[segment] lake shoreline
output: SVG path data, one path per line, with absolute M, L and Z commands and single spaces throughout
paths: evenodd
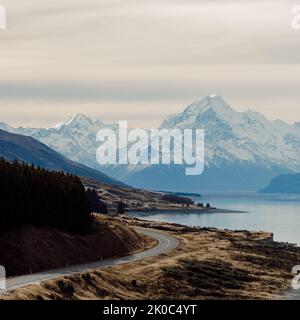
M 175 209 L 171 208 L 173 209 L 160 209 L 140 210 L 135 210 L 133 209 L 128 211 L 129 214 L 135 214 L 143 216 L 151 215 L 155 214 L 168 213 L 189 214 L 191 213 L 200 214 L 205 214 L 224 213 L 249 213 L 248 211 L 234 210 L 218 208 L 214 208 L 208 209 L 209 208 L 199 209 L 190 208 L 192 209 L 185 208 L 183 209 L 177 208 L 179 209 Z
M 128 214 L 132 216 L 135 214 L 143 219 L 173 223 L 191 226 L 210 227 L 219 229 L 256 231 L 261 230 L 273 233 L 275 241 L 291 243 L 300 246 L 300 235 L 298 231 L 300 227 L 299 213 L 300 207 L 300 201 L 295 201 L 295 197 L 291 197 L 283 194 L 277 195 L 261 195 L 247 194 L 239 195 L 227 193 L 225 194 L 207 194 L 203 193 L 201 199 L 195 198 L 194 202 L 209 203 L 218 209 L 205 209 L 192 208 L 186 211 L 186 208 L 180 208 L 176 210 L 165 208 L 162 210 L 153 210 L 146 212 L 143 210 L 133 210 Z
M 161 299 L 202 300 L 223 299 L 227 300 L 238 299 L 270 300 L 285 299 L 284 293 L 289 289 L 292 277 L 291 270 L 300 258 L 300 249 L 290 245 L 274 242 L 272 234 L 267 232 L 259 232 L 220 230 L 212 228 L 196 228 L 160 222 L 154 222 L 132 218 L 125 215 L 112 218 L 127 227 L 139 227 L 167 234 L 178 239 L 180 243 L 178 247 L 162 255 L 149 257 L 144 260 L 130 262 L 122 265 L 99 269 L 93 269 L 80 273 L 47 281 L 27 287 L 14 290 L 11 294 L 0 298 L 7 300 L 25 300 L 48 299 L 67 300 L 78 299 L 95 299 L 99 300 L 113 298 L 121 299 L 157 300 Z M 65 287 L 73 288 L 71 292 L 60 289 Z

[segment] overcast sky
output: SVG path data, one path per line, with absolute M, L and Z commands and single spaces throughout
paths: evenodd
M 291 29 L 292 9 L 300 0 L 92 0 L 0 0 L 0 4 L 7 7 L 7 30 L 0 33 L 0 120 L 14 125 L 51 126 L 65 118 L 79 112 L 107 121 L 129 120 L 129 125 L 155 127 L 170 113 L 181 111 L 188 104 L 212 92 L 220 93 L 236 110 L 252 109 L 263 113 L 271 119 L 280 118 L 289 122 L 300 121 L 300 30 Z

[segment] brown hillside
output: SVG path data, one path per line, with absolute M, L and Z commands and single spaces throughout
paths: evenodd
M 123 225 L 119 222 L 104 216 L 100 216 L 94 223 L 90 231 L 87 235 L 78 235 L 47 227 L 39 228 L 27 226 L 4 233 L 0 238 L 0 264 L 5 266 L 8 276 L 19 275 L 38 272 L 55 268 L 65 267 L 67 265 L 72 265 L 97 261 L 102 258 L 121 256 L 125 256 L 148 246 L 150 240 L 137 234 L 133 229 Z
M 67 277 L 63 277 L 18 289 L 7 295 L 2 295 L 0 299 L 16 300 L 23 299 L 121 299 L 245 299 L 279 299 L 285 289 L 290 287 L 292 277 L 291 270 L 294 265 L 299 263 L 300 253 L 299 248 L 287 244 L 272 242 L 272 234 L 264 232 L 234 231 L 203 228 L 194 228 L 184 227 L 163 223 L 149 222 L 123 218 L 122 224 L 137 225 L 157 229 L 177 237 L 180 241 L 179 247 L 168 253 L 118 266 L 92 270 Z

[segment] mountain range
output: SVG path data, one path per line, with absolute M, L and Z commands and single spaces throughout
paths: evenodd
M 108 127 L 116 131 L 118 130 L 117 124 L 107 124 L 99 120 L 90 118 L 82 114 L 78 114 L 61 122 L 53 128 L 14 128 L 5 123 L 0 123 L 0 128 L 7 131 L 32 137 L 42 142 L 72 160 L 102 171 L 111 176 L 135 187 L 181 191 L 257 191 L 268 185 L 273 178 L 282 174 L 300 172 L 300 126 L 298 122 L 293 125 L 288 124 L 281 120 L 271 121 L 261 114 L 253 111 L 239 112 L 235 110 L 221 97 L 217 95 L 210 95 L 191 104 L 180 113 L 172 114 L 161 122 L 160 129 L 205 129 L 205 169 L 203 174 L 199 176 L 185 176 L 185 166 L 171 165 L 130 165 L 100 166 L 96 160 L 96 149 L 100 146 L 96 139 L 96 134 L 99 129 Z
M 11 133 L 0 129 L 0 157 L 13 161 L 16 160 L 35 165 L 53 171 L 62 171 L 79 176 L 92 179 L 104 183 L 116 186 L 125 186 L 122 183 L 96 170 L 75 162 L 58 153 L 42 143 L 30 137 Z

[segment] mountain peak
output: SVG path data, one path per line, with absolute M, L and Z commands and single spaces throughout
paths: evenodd
M 66 119 L 54 126 L 55 129 L 59 130 L 65 127 L 73 127 L 79 124 L 80 125 L 86 125 L 84 124 L 92 125 L 93 123 L 93 122 L 90 118 L 83 114 L 79 113 L 73 116 Z
M 217 94 L 212 93 L 207 96 L 199 100 L 194 101 L 191 105 L 187 107 L 184 111 L 190 114 L 194 114 L 196 115 L 210 109 L 214 110 L 214 112 L 221 114 L 227 113 L 230 112 L 230 113 L 234 111 L 221 96 Z
M 238 116 L 238 113 L 227 104 L 227 103 L 220 95 L 211 93 L 200 100 L 196 100 L 190 105 L 181 113 L 171 115 L 163 121 L 160 127 L 163 128 L 172 128 L 178 126 L 182 128 L 186 127 L 186 128 L 199 125 L 199 119 L 204 117 L 208 117 L 211 121 L 214 119 L 221 119 L 222 122 L 228 120 L 230 121 Z
M 202 98 L 195 101 L 193 102 L 196 103 L 203 103 L 204 101 L 207 102 L 220 101 L 224 102 L 224 99 L 218 94 L 214 93 L 210 93 L 209 95 L 202 97 Z

